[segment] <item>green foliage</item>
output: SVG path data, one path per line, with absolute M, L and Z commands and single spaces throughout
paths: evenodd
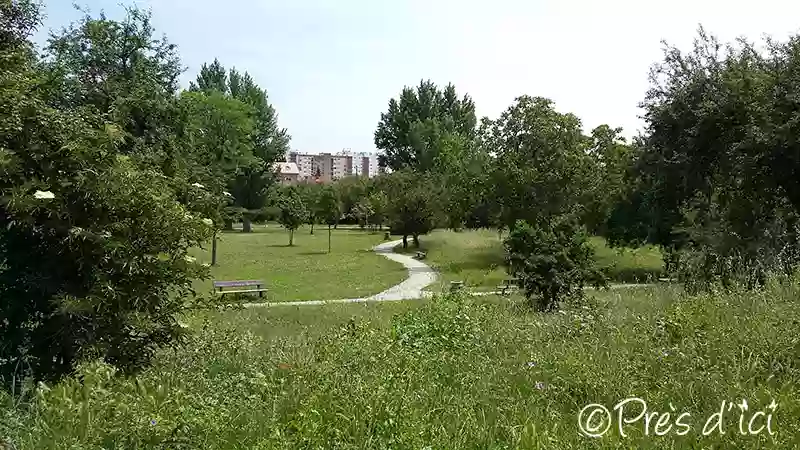
M 278 200 L 278 206 L 280 209 L 280 215 L 278 219 L 279 223 L 290 232 L 289 246 L 293 246 L 293 241 L 294 231 L 307 221 L 308 214 L 308 209 L 301 196 L 294 187 L 289 187 L 282 191 Z
M 521 221 L 517 223 L 504 243 L 507 254 L 507 261 L 509 273 L 517 278 L 529 301 L 542 311 L 554 310 L 565 300 L 577 301 L 582 298 L 584 284 L 591 283 L 598 286 L 605 284 L 605 279 L 595 267 L 594 252 L 581 228 L 571 219 L 559 217 L 531 224 Z
M 250 116 L 254 123 L 254 130 L 252 134 L 253 154 L 269 165 L 284 158 L 289 149 L 290 136 L 285 128 L 279 128 L 277 111 L 269 102 L 267 92 L 256 84 L 250 74 L 246 72 L 242 75 L 234 68 L 228 73 L 219 61 L 215 59 L 210 65 L 203 64 L 197 78 L 197 83 L 190 83 L 190 91 L 201 91 L 207 93 L 215 92 L 242 102 L 252 108 Z
M 392 335 L 396 343 L 417 352 L 433 353 L 445 351 L 451 352 L 458 351 L 468 351 L 476 345 L 480 338 L 480 320 L 472 309 L 474 305 L 462 295 L 453 294 L 446 296 L 435 296 L 430 302 L 419 308 L 395 318 L 392 323 Z
M 625 138 L 621 136 L 622 128 L 613 129 L 607 125 L 601 125 L 592 130 L 589 150 L 591 169 L 588 174 L 590 188 L 585 192 L 586 197 L 580 201 L 585 207 L 583 222 L 589 231 L 595 234 L 606 234 L 609 219 L 615 207 L 625 199 L 631 183 L 629 173 L 633 165 L 635 154 L 633 148 L 625 142 Z
M 576 213 L 581 209 L 581 200 L 586 197 L 591 166 L 586 150 L 588 141 L 582 134 L 580 121 L 575 115 L 558 113 L 548 99 L 522 96 L 495 121 L 485 123 L 482 127 L 481 143 L 487 150 L 496 152 L 491 182 L 494 186 L 493 194 L 501 224 L 509 228 L 519 220 L 535 222 L 541 218 L 559 214 Z
M 217 195 L 190 185 L 186 176 L 168 176 L 147 161 L 169 145 L 160 122 L 150 122 L 150 117 L 134 120 L 129 114 L 162 111 L 163 105 L 147 105 L 169 91 L 170 46 L 141 41 L 149 34 L 147 15 L 131 10 L 125 23 L 87 19 L 51 41 L 50 51 L 54 58 L 43 70 L 26 39 L 38 21 L 38 11 L 32 2 L 2 3 L 4 26 L 0 59 L 9 62 L 0 73 L 0 256 L 0 297 L 7 300 L 0 307 L 0 341 L 0 376 L 6 386 L 29 376 L 38 379 L 56 379 L 67 374 L 83 359 L 100 358 L 128 373 L 147 365 L 157 348 L 179 339 L 184 332 L 176 317 L 185 310 L 192 296 L 191 280 L 207 276 L 207 269 L 187 258 L 187 249 L 203 244 L 213 233 Z M 125 73 L 111 57 L 127 42 L 136 63 Z M 41 88 L 58 71 L 63 69 L 61 91 Z M 94 70 L 102 75 L 95 79 L 80 76 Z M 155 47 L 164 51 L 159 57 L 146 54 Z M 162 78 L 138 79 L 145 73 Z M 86 105 L 71 104 L 82 98 Z
M 473 139 L 476 125 L 475 106 L 468 94 L 459 100 L 454 87 L 451 83 L 441 90 L 431 81 L 421 81 L 417 88 L 405 87 L 400 94 L 399 100 L 390 99 L 387 113 L 382 113 L 375 135 L 375 146 L 384 151 L 380 156 L 380 164 L 393 170 L 408 169 L 425 171 L 432 168 L 441 150 L 443 141 L 447 136 L 458 135 L 467 140 Z
M 310 183 L 296 185 L 296 188 L 307 210 L 306 219 L 305 223 L 311 225 L 311 234 L 313 234 L 315 224 L 319 223 L 322 219 L 322 213 L 319 208 L 323 187 L 321 184 Z
M 688 252 L 678 261 L 691 262 L 685 269 L 706 280 L 717 279 L 727 283 L 734 280 L 752 286 L 762 284 L 769 273 L 791 273 L 800 261 L 800 254 L 796 251 L 799 234 L 800 193 L 796 179 L 800 169 L 797 100 L 791 93 L 797 91 L 800 68 L 800 38 L 794 37 L 785 42 L 767 40 L 762 50 L 744 40 L 725 46 L 701 29 L 692 52 L 684 53 L 672 47 L 665 48 L 665 60 L 654 68 L 653 83 L 643 104 L 648 130 L 636 170 L 641 173 L 638 189 L 629 203 L 634 211 L 656 211 L 644 216 L 643 227 L 657 243 Z
M 79 114 L 83 111 L 100 114 L 103 118 L 117 124 L 124 134 L 118 151 L 134 156 L 141 162 L 161 169 L 170 175 L 181 166 L 178 147 L 182 144 L 174 139 L 178 119 L 177 96 L 178 78 L 182 70 L 175 46 L 164 39 L 155 39 L 150 13 L 134 8 L 128 8 L 122 21 L 109 20 L 102 12 L 97 19 L 86 13 L 81 20 L 52 35 L 45 50 L 46 93 L 48 101 L 52 106 Z
M 341 204 L 338 191 L 335 186 L 331 185 L 322 186 L 316 207 L 320 219 L 327 225 L 334 225 L 340 220 L 342 215 Z
M 419 236 L 432 231 L 435 227 L 439 210 L 440 192 L 433 175 L 406 171 L 398 171 L 385 176 L 387 195 L 391 200 L 388 212 L 388 217 L 392 234 L 403 235 L 403 247 L 407 248 L 407 237 L 412 235 L 416 247 L 419 247 Z
M 333 305 L 316 308 L 270 308 L 198 313 L 186 321 L 196 330 L 185 347 L 162 351 L 156 364 L 136 378 L 110 377 L 108 366 L 84 365 L 78 376 L 56 386 L 38 388 L 30 400 L 19 405 L 0 393 L 0 435 L 19 450 L 78 448 L 358 448 L 371 447 L 472 449 L 483 448 L 611 449 L 616 448 L 797 448 L 800 417 L 795 388 L 800 381 L 795 328 L 800 316 L 797 284 L 771 287 L 766 292 L 689 296 L 664 288 L 602 292 L 596 297 L 600 313 L 570 306 L 560 314 L 541 314 L 520 309 L 514 302 L 446 297 L 427 302 Z M 649 434 L 644 433 L 644 419 L 626 426 L 627 438 L 614 431 L 594 440 L 577 432 L 577 414 L 586 404 L 599 403 L 609 408 L 634 394 L 647 402 L 649 412 L 691 412 L 692 432 L 686 436 L 654 436 L 652 420 Z M 778 405 L 771 424 L 775 434 L 741 435 L 738 431 L 738 407 L 726 414 L 726 434 L 701 435 L 704 420 L 720 409 L 721 400 L 738 402 L 746 398 L 752 415 L 774 400 Z
M 389 197 L 383 191 L 375 191 L 366 199 L 371 213 L 369 220 L 374 225 L 382 226 L 385 222 L 387 217 L 389 206 Z

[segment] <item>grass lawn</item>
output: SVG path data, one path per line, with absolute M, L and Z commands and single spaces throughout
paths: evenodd
M 265 281 L 269 290 L 263 299 L 270 301 L 322 300 L 363 297 L 378 293 L 404 280 L 408 273 L 401 265 L 371 251 L 372 247 L 382 242 L 383 233 L 371 233 L 354 230 L 334 230 L 332 234 L 332 252 L 328 254 L 328 233 L 325 227 L 318 227 L 311 236 L 308 228 L 302 228 L 294 233 L 294 246 L 288 247 L 289 236 L 287 230 L 271 224 L 266 227 L 254 226 L 252 233 L 228 232 L 222 234 L 218 243 L 218 264 L 212 268 L 212 277 L 216 280 L 238 280 L 259 279 Z M 202 262 L 210 262 L 210 243 L 206 250 L 198 250 L 193 254 Z M 211 280 L 197 283 L 196 289 L 208 292 L 212 287 Z
M 106 448 L 121 449 L 170 448 L 239 449 L 451 449 L 800 448 L 800 357 L 796 330 L 800 320 L 799 285 L 773 286 L 762 292 L 689 296 L 672 287 L 664 286 L 595 292 L 585 305 L 550 314 L 532 312 L 512 299 L 447 297 L 424 301 L 253 309 L 197 313 L 185 320 L 195 332 L 184 347 L 160 351 L 154 365 L 134 378 L 112 377 L 108 367 L 95 363 L 81 369 L 82 384 L 75 377 L 26 399 L 0 394 L 0 434 L 20 449 Z M 588 438 L 578 432 L 578 413 L 586 404 L 600 403 L 615 415 L 614 405 L 633 396 L 645 401 L 651 421 L 633 420 L 643 409 L 638 402 L 625 411 L 624 438 L 615 421 L 602 438 Z M 744 424 L 759 410 L 770 414 L 773 433 L 739 434 L 739 407 L 724 411 L 723 432 L 702 433 L 706 419 L 720 410 L 721 401 L 740 403 L 745 398 L 749 406 Z M 669 412 L 672 426 L 662 437 L 653 433 L 659 417 Z M 685 412 L 688 435 L 677 435 L 676 416 Z M 755 430 L 766 423 L 765 415 L 756 419 Z M 767 408 L 773 399 L 778 406 L 774 411 Z
M 422 250 L 427 252 L 426 262 L 440 272 L 440 282 L 430 287 L 437 290 L 453 281 L 464 281 L 467 286 L 495 289 L 508 276 L 503 265 L 504 253 L 499 235 L 496 231 L 486 230 L 473 230 L 457 232 L 446 230 L 438 230 L 420 238 Z M 663 260 L 658 249 L 654 247 L 645 247 L 637 249 L 613 249 L 608 247 L 602 237 L 592 237 L 591 243 L 595 249 L 598 264 L 607 271 L 611 282 L 644 282 L 654 280 L 661 276 L 663 269 Z M 409 241 L 409 248 L 405 251 L 412 254 L 417 251 Z M 400 245 L 395 251 L 404 252 Z

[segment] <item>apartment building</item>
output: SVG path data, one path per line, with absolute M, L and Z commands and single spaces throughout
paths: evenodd
M 298 180 L 303 181 L 319 181 L 326 182 L 354 175 L 360 176 L 373 177 L 381 173 L 378 163 L 377 153 L 359 152 L 355 153 L 348 150 L 336 153 L 325 153 L 315 154 L 295 152 L 290 152 L 287 156 L 287 161 L 296 163 L 299 170 Z

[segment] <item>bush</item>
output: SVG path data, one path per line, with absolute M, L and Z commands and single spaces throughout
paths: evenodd
M 188 184 L 154 169 L 144 169 L 131 157 L 119 155 L 127 137 L 124 130 L 84 111 L 68 113 L 50 108 L 41 98 L 40 74 L 35 71 L 36 62 L 24 39 L 39 21 L 33 3 L 24 1 L 0 5 L 0 13 L 12 22 L 10 36 L 3 31 L 0 59 L 7 62 L 0 73 L 0 235 L 0 383 L 6 384 L 28 376 L 38 379 L 55 379 L 71 372 L 81 360 L 98 357 L 128 373 L 148 364 L 157 347 L 173 342 L 184 333 L 176 318 L 185 308 L 193 279 L 207 275 L 207 269 L 188 258 L 187 250 L 206 241 L 213 232 L 214 218 L 204 213 L 194 215 L 176 199 L 182 195 L 175 185 L 182 184 L 180 191 L 192 193 L 202 200 L 189 203 L 198 211 L 210 211 L 214 199 L 207 198 L 200 183 Z
M 585 283 L 590 282 L 598 286 L 605 284 L 605 279 L 595 267 L 594 252 L 588 241 L 587 236 L 574 220 L 562 217 L 541 220 L 533 225 L 519 220 L 504 243 L 509 273 L 518 278 L 528 300 L 540 310 L 546 311 L 557 308 L 559 303 L 571 296 L 578 300 L 583 294 L 582 289 Z

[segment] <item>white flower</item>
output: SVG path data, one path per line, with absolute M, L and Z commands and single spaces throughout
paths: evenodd
M 44 191 L 38 190 L 34 193 L 34 197 L 37 199 L 53 199 L 55 196 L 52 192 L 48 191 Z
M 213 226 L 214 224 L 213 220 L 208 218 L 204 218 L 203 220 L 202 218 L 202 222 L 208 226 Z
M 184 258 L 186 262 L 192 263 L 196 262 L 196 258 L 192 257 L 193 256 L 186 255 Z
M 192 184 L 193 187 L 200 188 L 204 188 L 204 185 L 203 185 L 199 183 L 196 182 Z
M 225 196 L 230 197 L 233 195 L 229 193 L 230 192 L 224 191 L 221 193 Z

